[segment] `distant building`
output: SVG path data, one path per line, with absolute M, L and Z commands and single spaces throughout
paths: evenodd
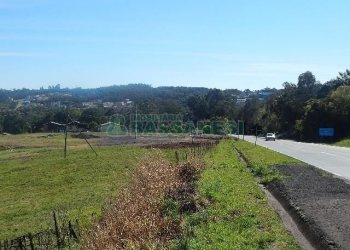
M 97 106 L 92 102 L 84 102 L 83 101 L 82 106 L 86 108 L 92 108 Z
M 103 107 L 106 108 L 112 108 L 114 105 L 114 103 L 112 102 L 103 102 Z
M 246 103 L 247 99 L 248 98 L 238 98 L 236 102 L 238 105 L 244 105 Z
M 260 94 L 258 95 L 265 96 L 270 96 L 272 93 L 271 92 L 263 91 L 258 93 Z

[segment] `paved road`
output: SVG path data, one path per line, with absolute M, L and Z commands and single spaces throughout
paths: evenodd
M 300 160 L 304 162 L 350 180 L 350 148 L 346 148 L 319 144 L 298 142 L 287 140 L 265 141 L 264 138 L 258 138 L 257 144 L 287 155 Z M 255 136 L 245 136 L 245 140 L 255 143 Z

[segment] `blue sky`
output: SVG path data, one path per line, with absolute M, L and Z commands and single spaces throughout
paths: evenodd
M 10 89 L 17 88 L 37 88 L 57 84 L 66 87 L 82 87 L 89 88 L 116 84 L 145 83 L 154 86 L 199 86 L 217 88 L 261 89 L 267 86 L 280 88 L 284 81 L 296 82 L 299 74 L 308 70 L 312 71 L 318 80 L 325 82 L 350 67 L 350 34 L 349 30 L 350 16 L 350 1 L 344 0 L 325 1 L 297 0 L 284 1 L 260 0 L 241 1 L 231 0 L 151 0 L 69 0 L 0 0 L 0 88 Z

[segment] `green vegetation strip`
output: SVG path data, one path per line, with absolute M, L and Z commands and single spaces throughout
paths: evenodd
M 87 226 L 91 220 L 92 216 L 99 216 L 101 212 L 101 207 L 107 196 L 116 194 L 123 185 L 127 183 L 129 174 L 136 165 L 140 156 L 145 153 L 146 149 L 128 146 L 102 147 L 97 148 L 99 156 L 95 156 L 81 139 L 81 147 L 74 147 L 68 151 L 67 159 L 63 159 L 62 149 L 48 148 L 28 148 L 0 151 L 0 240 L 15 238 L 29 232 L 33 233 L 45 230 L 53 225 L 52 220 L 52 210 L 65 211 L 70 219 L 79 219 L 81 226 Z
M 279 153 L 258 145 L 253 144 L 242 140 L 237 140 L 239 141 L 234 141 L 234 146 L 241 154 L 248 163 L 250 169 L 254 175 L 260 178 L 262 183 L 267 184 L 273 180 L 282 178 L 282 176 L 274 167 L 275 165 L 292 164 L 303 164 L 303 163 L 295 159 Z
M 344 147 L 350 147 L 350 140 L 348 137 L 347 139 L 343 139 L 336 142 L 330 144 L 330 145 Z
M 190 249 L 299 249 L 292 236 L 287 232 L 278 216 L 268 204 L 267 198 L 256 182 L 254 177 L 248 172 L 246 167 L 239 159 L 234 150 L 232 140 L 224 140 L 206 156 L 207 167 L 202 174 L 198 184 L 198 188 L 200 195 L 205 197 L 210 202 L 207 207 L 192 215 L 187 215 L 186 221 L 190 228 L 190 232 L 185 242 L 186 246 Z

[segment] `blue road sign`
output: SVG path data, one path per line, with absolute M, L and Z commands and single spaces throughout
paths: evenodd
M 319 128 L 319 136 L 323 136 L 326 137 L 326 136 L 330 137 L 334 136 L 334 128 Z

